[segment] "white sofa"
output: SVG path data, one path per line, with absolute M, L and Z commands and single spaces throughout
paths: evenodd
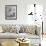
M 4 36 L 5 39 L 5 36 L 8 37 L 12 38 L 13 36 L 13 38 L 20 37 L 33 38 L 39 38 L 40 36 L 40 27 L 39 27 L 36 25 L 24 25 L 20 24 L 22 25 L 17 24 L 15 25 L 5 24 L 1 24 L 0 27 L 0 38 L 2 38 Z

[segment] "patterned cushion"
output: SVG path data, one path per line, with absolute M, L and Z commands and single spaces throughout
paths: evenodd
M 14 26 L 11 26 L 10 32 L 13 33 L 17 33 L 17 31 L 16 26 L 12 25 Z
M 3 25 L 2 28 L 3 28 L 3 32 L 8 32 L 15 33 L 13 32 L 17 33 L 17 30 L 15 25 Z
M 3 32 L 9 32 L 10 30 L 10 26 L 8 25 L 4 25 L 2 26 Z
M 27 26 L 25 27 L 26 29 L 25 31 L 26 33 L 35 34 L 35 26 Z

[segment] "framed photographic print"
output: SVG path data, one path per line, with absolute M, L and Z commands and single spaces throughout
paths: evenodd
M 5 5 L 5 19 L 8 20 L 16 20 L 17 18 L 17 5 Z

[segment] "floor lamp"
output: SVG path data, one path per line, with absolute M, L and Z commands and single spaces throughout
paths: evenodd
M 33 12 L 30 12 L 28 15 L 36 16 L 37 12 L 36 14 L 36 4 L 34 4 L 34 15 Z M 43 38 L 43 20 L 42 19 L 44 18 L 40 18 L 42 21 L 42 40 Z M 38 19 L 35 19 L 35 23 L 37 20 Z M 40 16 L 41 16 L 41 15 L 40 14 Z
M 43 39 L 43 33 L 44 35 L 43 30 L 43 16 L 41 17 L 42 25 L 42 41 Z

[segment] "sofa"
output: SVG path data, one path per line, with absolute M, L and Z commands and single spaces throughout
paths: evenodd
M 19 37 L 20 39 L 20 37 L 33 38 L 39 38 L 40 36 L 40 28 L 42 27 L 35 25 L 26 25 L 20 24 L 22 25 L 18 24 L 14 24 L 16 25 L 10 24 L 1 24 L 0 27 L 0 36 L 1 34 L 0 38 L 3 38 L 1 37 L 6 38 L 2 36 L 5 36 L 9 38 L 10 37 L 11 38 L 15 38 Z

